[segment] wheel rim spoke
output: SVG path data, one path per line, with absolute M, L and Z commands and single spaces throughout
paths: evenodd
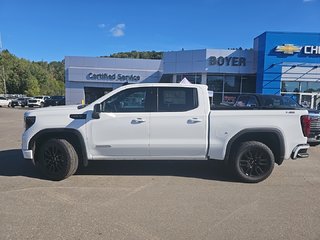
M 243 153 L 241 157 L 239 162 L 239 166 L 242 172 L 246 175 L 250 177 L 259 177 L 264 175 L 270 168 L 271 163 L 266 152 L 261 149 L 257 148 L 249 148 L 248 150 Z
M 256 172 L 258 176 L 263 174 L 264 173 L 263 169 L 259 166 L 256 166 L 255 168 L 255 172 Z
M 44 155 L 43 153 L 44 159 L 45 167 L 49 172 L 56 173 L 62 170 L 66 162 L 63 154 L 60 148 L 57 146 L 53 144 L 54 145 L 49 145 L 44 151 Z

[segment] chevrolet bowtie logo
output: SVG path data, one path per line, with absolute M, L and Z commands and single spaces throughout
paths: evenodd
M 275 50 L 277 52 L 281 52 L 285 54 L 292 54 L 300 52 L 301 48 L 301 47 L 293 45 L 294 44 L 284 44 L 281 46 L 277 46 Z

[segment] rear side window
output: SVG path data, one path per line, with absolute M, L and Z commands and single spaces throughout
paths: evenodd
M 279 96 L 275 95 L 270 95 L 268 96 L 264 96 L 262 102 L 262 106 L 265 108 L 300 108 L 300 106 L 293 100 L 288 97 Z
M 162 88 L 158 88 L 158 111 L 161 112 L 179 112 L 188 111 L 194 109 L 198 107 L 198 102 L 197 89 L 195 88 L 186 88 L 178 87 L 180 88 L 170 87 L 164 87 Z

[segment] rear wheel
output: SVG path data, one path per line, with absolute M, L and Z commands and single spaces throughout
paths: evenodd
M 63 139 L 50 139 L 41 145 L 38 153 L 36 157 L 36 164 L 37 168 L 41 171 L 44 176 L 49 179 L 59 181 L 57 180 L 62 180 L 72 175 L 76 172 L 78 165 L 78 156 L 74 148 L 67 140 Z
M 233 166 L 235 173 L 239 178 L 241 180 L 245 182 L 256 183 L 262 181 L 268 177 L 272 173 L 274 166 L 274 155 L 270 148 L 266 145 L 260 142 L 254 141 L 249 141 L 241 144 L 235 154 L 233 158 Z

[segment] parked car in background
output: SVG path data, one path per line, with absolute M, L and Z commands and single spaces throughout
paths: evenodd
M 28 107 L 44 107 L 45 100 L 49 99 L 51 97 L 47 96 L 38 96 L 28 99 Z
M 66 105 L 65 104 L 65 97 L 63 96 L 51 96 L 50 98 L 45 100 L 44 105 L 45 107 L 50 106 Z
M 19 106 L 23 107 L 27 106 L 28 99 L 30 99 L 30 97 L 21 97 L 23 98 L 18 98 L 11 101 L 11 107 L 13 107 L 13 108 L 17 106 Z
M 10 107 L 11 103 L 11 100 L 8 99 L 4 97 L 0 97 L 0 107 L 7 106 L 5 107 Z
M 313 146 L 318 145 L 320 144 L 320 112 L 319 110 L 309 109 L 308 110 L 311 122 L 310 130 L 310 134 L 308 138 L 308 143 Z

